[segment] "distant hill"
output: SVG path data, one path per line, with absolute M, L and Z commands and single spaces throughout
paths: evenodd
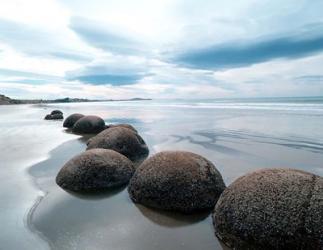
M 13 100 L 8 97 L 7 97 L 4 95 L 0 95 L 0 104 L 12 104 L 12 102 Z
M 4 105 L 21 104 L 26 104 L 53 103 L 67 103 L 86 102 L 94 102 L 113 101 L 139 101 L 150 100 L 152 99 L 138 98 L 125 99 L 115 100 L 111 99 L 101 100 L 95 100 L 79 98 L 69 98 L 69 97 L 58 99 L 51 100 L 37 99 L 30 100 L 18 99 L 12 99 L 4 95 L 0 95 L 0 105 Z

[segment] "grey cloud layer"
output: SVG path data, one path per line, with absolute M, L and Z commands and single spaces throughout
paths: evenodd
M 119 30 L 114 30 L 108 27 L 105 27 L 100 23 L 85 18 L 77 17 L 71 18 L 70 27 L 78 36 L 90 45 L 107 51 L 119 54 L 134 54 L 143 53 L 142 44 L 135 40 L 122 34 L 123 32 Z
M 44 57 L 51 57 L 55 58 L 71 60 L 76 61 L 89 61 L 90 58 L 79 51 L 75 51 L 69 46 L 60 41 L 57 40 L 55 36 L 51 33 L 45 30 L 41 30 L 27 25 L 3 19 L 0 18 L 0 42 L 7 44 L 12 47 L 16 50 L 31 56 Z
M 319 34 L 311 34 L 301 33 L 297 35 L 270 38 L 266 40 L 252 41 L 237 41 L 230 43 L 223 44 L 195 50 L 182 52 L 171 59 L 174 62 L 188 67 L 208 69 L 219 69 L 245 66 L 280 58 L 285 58 L 292 59 L 306 56 L 323 51 L 323 33 Z

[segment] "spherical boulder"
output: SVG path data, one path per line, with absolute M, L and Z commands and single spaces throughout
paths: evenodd
M 56 183 L 64 189 L 72 191 L 98 191 L 110 188 L 118 187 L 128 183 L 134 172 L 134 167 L 131 161 L 124 156 L 114 151 L 105 149 L 92 149 L 84 152 L 74 157 L 65 164 L 59 172 L 56 178 Z
M 84 117 L 84 115 L 83 114 L 75 113 L 69 116 L 64 120 L 63 127 L 68 128 L 72 128 L 76 122 L 80 119 Z
M 306 172 L 290 169 L 265 169 L 256 171 L 239 178 L 228 187 L 222 194 L 215 207 L 213 214 L 213 222 L 216 234 L 225 244 L 234 249 L 311 249 L 323 250 L 323 178 Z
M 112 128 L 108 128 L 89 140 L 87 143 L 87 149 L 98 148 L 102 148 L 114 150 L 124 155 L 130 159 L 130 160 L 135 161 L 139 160 L 147 156 L 149 152 L 149 150 L 145 142 L 141 137 L 141 136 L 132 130 L 124 127 L 114 127 Z
M 137 133 L 137 131 L 132 125 L 128 124 L 111 124 L 107 126 L 107 129 L 112 128 L 118 127 L 122 127 L 127 128 Z
M 62 120 L 63 119 L 63 115 L 61 114 L 47 114 L 44 119 L 47 120 Z
M 59 110 L 54 110 L 49 114 L 53 115 L 57 115 L 58 114 L 63 115 L 63 112 Z
M 166 151 L 158 153 L 144 161 L 137 169 L 129 183 L 128 190 L 130 197 L 135 203 L 139 203 L 148 206 L 161 209 L 178 211 L 185 213 L 191 213 L 197 211 L 205 210 L 213 208 L 215 204 L 225 187 L 221 174 L 210 161 L 199 155 L 190 152 L 180 151 Z
M 93 134 L 98 133 L 105 129 L 105 123 L 103 119 L 97 116 L 91 115 L 89 116 L 85 116 L 76 121 L 76 122 L 73 127 L 72 130 L 74 133 L 85 134 Z

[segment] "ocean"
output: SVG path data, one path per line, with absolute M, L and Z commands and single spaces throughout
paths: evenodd
M 129 123 L 135 127 L 146 142 L 152 154 L 165 150 L 186 150 L 200 154 L 214 163 L 228 185 L 240 176 L 257 169 L 274 167 L 299 169 L 323 176 L 323 97 L 298 97 L 296 98 L 247 98 L 235 99 L 120 101 L 106 102 L 0 106 L 0 221 L 4 230 L 0 235 L 1 249 L 112 249 L 116 250 L 181 249 L 197 249 L 204 250 L 225 249 L 214 235 L 211 218 L 208 214 L 187 216 L 160 211 L 133 204 L 129 198 L 125 188 L 106 195 L 78 195 L 67 193 L 55 184 L 55 177 L 58 171 L 67 160 L 85 150 L 87 138 L 66 132 L 62 126 L 62 121 L 44 121 L 43 117 L 53 109 L 61 109 L 65 116 L 74 113 L 92 114 L 101 116 L 107 124 L 122 123 Z

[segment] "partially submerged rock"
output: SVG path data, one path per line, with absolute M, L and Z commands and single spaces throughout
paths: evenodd
M 62 120 L 63 119 L 63 115 L 61 114 L 47 114 L 44 119 L 47 120 Z
M 108 128 L 89 140 L 87 144 L 87 149 L 98 148 L 102 148 L 114 150 L 124 155 L 130 159 L 130 160 L 135 161 L 143 158 L 147 156 L 149 152 L 148 148 L 146 144 L 139 134 L 127 128 L 123 127 L 115 127 L 111 128 Z
M 59 110 L 53 110 L 51 113 L 51 115 L 59 115 L 57 114 L 63 115 L 63 112 Z
M 56 183 L 64 189 L 72 191 L 94 191 L 105 190 L 105 189 L 118 187 L 128 183 L 134 172 L 134 167 L 131 161 L 124 156 L 114 151 L 105 149 L 92 149 L 94 150 L 89 150 L 81 154 L 74 157 L 65 164 L 59 172 L 56 178 Z
M 191 213 L 197 211 L 209 209 L 213 208 L 220 195 L 225 188 L 222 176 L 212 163 L 203 157 L 194 153 L 182 151 L 167 151 L 158 153 L 144 161 L 137 169 L 129 184 L 128 191 L 132 200 L 135 202 L 152 207 L 168 210 L 173 210 L 186 213 Z
M 64 120 L 63 127 L 68 128 L 72 128 L 76 122 L 80 119 L 84 117 L 84 115 L 83 114 L 75 113 L 69 116 Z
M 234 182 L 224 191 L 216 205 L 213 215 L 214 226 L 216 235 L 226 244 L 232 248 L 237 249 L 314 249 L 323 250 L 323 178 L 306 172 L 290 169 L 266 169 L 251 173 L 239 178 Z
M 93 134 L 98 133 L 105 129 L 106 128 L 105 123 L 103 119 L 97 116 L 91 115 L 87 116 L 85 116 L 76 121 L 76 122 L 73 127 L 72 131 L 76 133 L 83 134 Z

